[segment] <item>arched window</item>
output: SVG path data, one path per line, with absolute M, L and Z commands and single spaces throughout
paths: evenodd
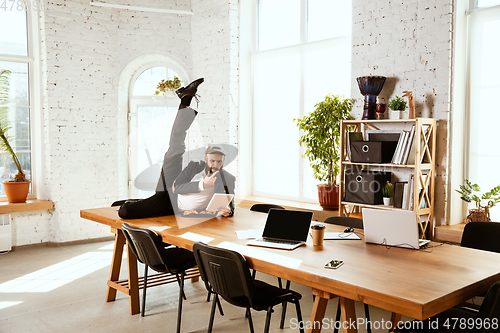
M 154 193 L 160 172 L 164 154 L 167 150 L 170 132 L 179 104 L 179 100 L 174 91 L 168 91 L 164 94 L 155 95 L 156 87 L 161 80 L 173 80 L 176 76 L 181 82 L 182 87 L 189 80 L 182 69 L 170 64 L 150 64 L 139 69 L 132 78 L 129 93 L 129 111 L 128 115 L 129 127 L 129 187 L 131 197 L 138 198 L 147 197 Z

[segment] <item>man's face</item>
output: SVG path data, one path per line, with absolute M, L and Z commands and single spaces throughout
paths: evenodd
M 206 154 L 205 157 L 206 164 L 207 168 L 207 170 L 211 173 L 218 171 L 222 169 L 225 157 L 225 156 L 221 154 L 216 153 L 214 154 Z

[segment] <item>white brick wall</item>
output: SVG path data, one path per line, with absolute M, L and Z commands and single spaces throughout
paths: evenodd
M 401 96 L 404 90 L 412 90 L 415 98 L 417 117 L 432 117 L 438 119 L 435 200 L 436 206 L 441 208 L 435 210 L 436 225 L 444 224 L 446 217 L 448 158 L 448 144 L 450 105 L 452 7 L 453 1 L 449 0 L 422 1 L 414 0 L 380 0 L 376 1 L 366 0 L 353 0 L 353 5 L 352 96 L 356 101 L 353 112 L 357 119 L 361 119 L 363 104 L 363 97 L 360 93 L 355 78 L 364 75 L 382 75 L 388 78 L 379 97 L 386 102 L 396 95 Z
M 205 82 L 199 89 L 202 101 L 198 108 L 200 112 L 195 125 L 200 130 L 190 132 L 189 143 L 193 147 L 212 142 L 222 142 L 237 145 L 239 66 L 238 46 L 239 26 L 238 0 L 136 0 L 132 5 L 173 9 L 192 10 L 196 15 L 188 16 L 91 7 L 88 0 L 56 0 L 55 12 L 44 12 L 42 26 L 42 65 L 46 67 L 43 118 L 45 152 L 43 156 L 45 179 L 39 180 L 42 193 L 55 202 L 55 210 L 51 212 L 20 213 L 14 216 L 14 245 L 52 241 L 59 242 L 108 236 L 108 228 L 79 218 L 79 209 L 106 206 L 122 196 L 120 182 L 124 168 L 123 148 L 127 130 L 120 106 L 123 101 L 123 91 L 119 91 L 120 75 L 134 59 L 152 54 L 169 56 L 183 64 L 192 78 L 205 77 Z M 354 78 L 361 75 L 383 75 L 389 78 L 381 95 L 385 101 L 404 90 L 413 90 L 416 100 L 417 116 L 438 118 L 436 204 L 446 205 L 447 148 L 450 80 L 452 0 L 419 1 L 415 0 L 353 0 L 352 96 L 356 99 L 354 114 L 361 118 L 362 99 Z M 441 224 L 446 217 L 441 210 L 436 210 L 436 223 Z M 237 160 L 227 168 L 236 175 Z

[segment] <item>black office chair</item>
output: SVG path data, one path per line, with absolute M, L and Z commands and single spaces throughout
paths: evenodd
M 273 204 L 255 204 L 249 209 L 252 211 L 260 212 L 264 213 L 268 213 L 270 209 L 282 209 L 284 210 L 285 208 L 281 206 Z
M 500 282 L 497 282 L 489 289 L 479 310 L 459 308 L 452 308 L 441 313 L 422 322 L 415 321 L 407 326 L 413 328 L 403 329 L 396 329 L 395 332 L 408 333 L 447 332 L 445 333 L 456 332 L 471 332 L 476 333 L 497 332 L 500 330 L 499 326 L 500 310 Z M 431 325 L 432 322 L 435 326 Z
M 342 216 L 331 216 L 333 217 L 329 217 L 323 222 L 325 223 L 343 226 L 355 228 L 359 229 L 363 229 L 363 220 L 358 218 Z
M 463 232 L 460 246 L 481 250 L 500 253 L 500 242 L 498 241 L 500 238 L 500 223 L 496 222 L 469 222 L 465 227 Z M 472 307 L 478 309 L 480 305 L 468 301 L 461 304 L 457 307 Z M 484 293 L 476 296 L 485 297 Z
M 271 209 L 280 209 L 284 210 L 285 208 L 281 206 L 273 204 L 255 204 L 249 209 L 252 211 L 260 212 L 265 213 L 269 213 L 270 208 Z M 286 310 L 287 306 L 286 303 L 283 303 L 282 317 L 281 318 L 280 328 L 283 329 L 286 315 Z M 280 288 L 283 288 L 282 282 L 281 278 L 278 277 L 278 284 Z M 289 290 L 290 288 L 290 281 L 287 280 L 285 289 Z M 252 278 L 254 278 L 254 280 L 256 276 L 256 272 L 254 269 L 252 273 Z
M 465 225 L 462 237 L 460 246 L 470 248 L 488 251 L 493 252 L 500 253 L 500 223 L 496 222 L 471 222 Z
M 128 244 L 139 261 L 145 265 L 144 276 L 144 284 L 141 316 L 144 317 L 148 271 L 148 267 L 160 273 L 169 273 L 175 276 L 180 288 L 179 293 L 179 298 L 177 324 L 177 332 L 179 333 L 181 325 L 182 303 L 184 297 L 185 300 L 184 289 L 184 281 L 186 270 L 196 266 L 196 261 L 192 252 L 187 250 L 163 243 L 161 237 L 151 230 L 133 227 L 124 222 L 121 228 Z
M 324 223 L 332 224 L 359 229 L 363 229 L 363 220 L 358 218 L 342 216 L 332 216 L 325 219 Z M 370 322 L 369 306 L 366 304 L 364 304 L 364 308 L 366 320 L 366 322 Z M 336 322 L 339 322 L 341 314 L 340 303 L 337 308 L 336 318 Z M 367 325 L 367 333 L 371 333 L 371 327 Z M 337 325 L 335 325 L 334 332 L 337 333 L 338 331 Z
M 196 242 L 193 247 L 193 252 L 202 278 L 208 289 L 213 288 L 214 298 L 212 305 L 208 329 L 208 333 L 212 331 L 215 312 L 215 307 L 219 295 L 230 304 L 247 309 L 246 313 L 248 318 L 251 333 L 254 333 L 253 325 L 250 308 L 258 311 L 267 310 L 267 314 L 264 333 L 269 333 L 270 322 L 273 306 L 285 302 L 291 302 L 295 304 L 297 313 L 298 323 L 302 321 L 300 305 L 301 294 L 294 291 L 279 288 L 258 280 L 253 279 L 250 274 L 250 270 L 247 262 L 243 256 L 237 252 L 208 245 L 200 242 Z M 303 328 L 299 328 L 301 333 L 304 332 Z

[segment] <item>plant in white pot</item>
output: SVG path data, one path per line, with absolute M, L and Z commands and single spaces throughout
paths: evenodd
M 7 181 L 3 182 L 4 188 L 9 202 L 14 203 L 25 202 L 29 191 L 30 181 L 27 180 L 16 153 L 15 152 L 10 143 L 12 140 L 8 133 L 11 128 L 8 116 L 8 109 L 5 105 L 7 104 L 9 95 L 9 79 L 10 71 L 2 69 L 0 72 L 0 144 L 2 151 L 2 159 L 4 164 Z M 13 181 L 9 181 L 6 162 L 4 152 L 8 153 L 11 157 L 17 169 L 17 173 L 15 176 Z
M 407 105 L 407 103 L 403 98 L 396 95 L 395 98 L 391 99 L 389 102 L 390 113 L 389 116 L 390 119 L 404 119 L 404 113 L 406 109 Z
M 294 119 L 302 133 L 298 143 L 306 149 L 302 157 L 308 159 L 313 170 L 313 177 L 323 183 L 317 185 L 320 205 L 325 209 L 338 209 L 339 205 L 338 199 L 339 199 L 337 179 L 340 169 L 340 128 L 341 120 L 346 120 L 351 119 L 350 113 L 352 106 L 352 100 L 348 99 L 343 96 L 328 94 L 322 102 L 316 104 L 314 110 L 301 119 Z
M 389 206 L 391 205 L 391 201 L 393 192 L 394 185 L 391 182 L 387 181 L 387 182 L 382 188 L 383 199 L 384 205 Z

